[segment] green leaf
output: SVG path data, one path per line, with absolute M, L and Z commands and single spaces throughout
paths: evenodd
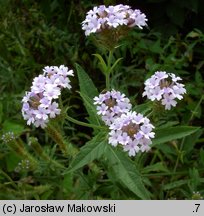
M 203 167 L 204 165 L 204 150 L 202 149 L 201 149 L 199 154 L 200 156 L 200 161 Z
M 71 192 L 73 183 L 73 177 L 72 173 L 68 173 L 64 175 L 64 178 L 62 183 L 62 187 L 66 192 L 67 193 Z
M 99 59 L 101 68 L 101 70 L 105 75 L 105 71 L 106 72 L 108 67 L 107 66 L 104 60 L 100 54 L 92 54 L 95 56 Z
M 190 181 L 187 179 L 185 180 L 180 180 L 167 184 L 163 186 L 163 190 L 168 190 L 176 188 L 188 183 Z
M 94 84 L 88 75 L 80 65 L 76 64 L 76 67 L 79 81 L 80 91 L 81 92 L 86 95 L 90 98 L 92 99 L 93 98 L 98 95 L 98 91 L 95 86 Z
M 3 130 L 4 132 L 8 132 L 11 131 L 17 135 L 19 135 L 25 131 L 23 130 L 25 130 L 23 125 L 17 123 L 9 120 L 5 120 L 7 121 L 4 121 L 3 126 Z
M 150 111 L 151 111 L 152 107 L 152 102 L 150 101 L 148 102 L 140 105 L 136 105 L 133 109 L 133 111 L 135 111 L 144 115 L 145 114 Z
M 93 103 L 93 99 L 97 94 L 98 96 L 98 92 L 94 84 L 85 71 L 77 64 L 76 65 L 79 80 L 80 90 L 80 95 L 82 98 L 84 102 L 84 104 L 89 115 L 89 119 L 90 123 L 97 125 L 100 125 L 99 118 L 98 120 L 98 116 L 96 113 L 96 108 Z
M 93 124 L 97 125 L 101 125 L 98 114 L 97 115 L 96 108 L 93 103 L 93 100 L 91 99 L 87 96 L 81 92 L 79 92 L 79 93 L 83 100 L 86 108 L 89 115 L 89 121 Z
M 101 132 L 91 140 L 84 145 L 80 150 L 78 154 L 77 154 L 75 158 L 70 165 L 68 172 L 74 171 L 93 161 L 93 160 L 98 159 L 103 155 L 107 145 L 106 134 L 105 132 Z
M 111 67 L 109 71 L 110 74 L 116 66 L 123 58 L 118 58 L 115 62 Z
M 149 48 L 151 52 L 161 54 L 162 52 L 162 50 L 160 40 L 158 40 L 152 44 Z
M 150 195 L 143 183 L 139 172 L 136 168 L 135 165 L 124 152 L 122 152 L 116 148 L 113 149 L 113 147 L 109 145 L 106 149 L 106 153 L 105 154 L 108 160 L 108 162 L 112 170 L 117 178 L 131 191 L 136 194 L 139 198 L 144 199 L 150 199 Z
M 153 172 L 160 172 L 158 171 L 168 172 L 168 170 L 164 165 L 162 162 L 158 162 L 158 163 L 151 165 L 147 166 L 141 170 L 142 174 Z
M 203 133 L 203 129 L 199 129 L 199 130 L 195 132 L 195 133 L 188 137 L 188 139 L 185 139 L 184 145 L 183 147 L 183 151 L 187 152 L 188 153 L 194 150 L 194 147 L 199 138 Z
M 197 38 L 201 36 L 202 34 L 202 33 L 195 31 L 190 31 L 192 32 L 188 33 L 186 37 L 189 38 L 187 37 L 192 38 L 196 38 L 197 36 Z
M 14 171 L 14 170 L 18 164 L 18 163 L 20 160 L 20 158 L 16 153 L 12 152 L 8 154 L 7 153 L 6 160 L 7 169 L 9 172 Z
M 194 133 L 198 130 L 199 130 L 199 127 L 183 126 L 179 126 L 175 127 L 165 128 L 155 130 L 155 138 L 151 141 L 153 142 L 152 145 L 153 146 L 167 142 L 178 139 L 185 137 Z

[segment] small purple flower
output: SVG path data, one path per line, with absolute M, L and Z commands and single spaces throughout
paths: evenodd
M 40 101 L 41 104 L 38 106 L 45 108 L 49 107 L 50 103 L 51 105 L 51 101 L 52 100 L 48 99 L 48 97 L 43 97 Z
M 106 115 L 107 109 L 108 111 L 108 106 L 106 104 L 102 104 L 102 105 L 97 107 L 97 113 L 98 115 L 102 115 L 102 116 Z
M 39 127 L 44 128 L 47 126 L 48 120 L 48 119 L 45 120 L 41 119 L 37 119 L 34 123 L 35 127 Z
M 168 95 L 170 94 L 164 94 L 162 101 L 162 105 L 164 105 L 166 110 L 170 110 L 172 105 L 174 107 L 175 107 L 177 103 L 174 99 L 175 99 L 175 96 L 172 94 Z
M 183 84 L 182 84 L 177 81 L 183 80 L 179 77 L 175 76 L 175 74 L 164 72 L 166 71 L 158 71 L 148 79 L 145 82 L 145 91 L 143 92 L 143 96 L 147 96 L 147 98 L 153 101 L 161 101 L 161 104 L 164 105 L 166 110 L 170 110 L 172 108 L 170 107 L 175 107 L 177 103 L 176 99 L 177 99 L 181 100 L 186 92 L 186 89 L 185 89 Z
M 109 138 L 109 142 L 112 146 L 116 147 L 117 146 L 119 142 L 118 141 L 118 137 L 122 136 L 121 135 L 121 132 L 119 131 L 111 131 L 110 134 Z
M 132 157 L 130 156 L 135 156 L 137 152 L 138 153 L 140 150 L 140 146 L 139 148 L 137 140 L 132 141 L 132 139 L 127 145 L 123 146 L 124 151 L 128 151 L 129 156 Z
M 125 132 L 121 133 L 121 134 L 118 138 L 118 142 L 123 145 L 125 145 L 129 143 L 131 139 L 129 135 Z
M 59 115 L 61 110 L 61 109 L 58 108 L 59 104 L 58 106 L 58 103 L 54 102 L 48 107 L 48 112 L 50 116 L 50 118 L 55 118 L 57 114 L 58 115 Z
M 45 90 L 43 94 L 45 96 L 43 97 L 47 97 L 49 100 L 53 99 L 57 99 L 61 93 L 60 88 L 54 85 L 50 84 L 46 84 L 45 86 Z
M 44 108 L 40 107 L 36 110 L 34 110 L 34 114 L 35 114 L 37 119 L 47 120 L 48 118 L 48 110 Z

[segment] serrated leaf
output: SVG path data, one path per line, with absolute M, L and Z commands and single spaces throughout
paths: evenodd
M 158 129 L 155 130 L 155 137 L 152 141 L 152 146 L 153 146 L 167 142 L 178 139 L 185 137 L 194 133 L 198 130 L 199 130 L 199 127 L 183 126 L 176 126 L 178 127 L 173 127 Z
M 96 109 L 94 105 L 93 104 L 93 98 L 98 95 L 98 92 L 94 84 L 86 72 L 82 69 L 80 65 L 76 64 L 77 72 L 79 80 L 80 90 L 80 95 L 82 98 L 84 102 L 84 104 L 89 115 L 89 119 L 90 123 L 97 125 L 100 125 L 97 114 L 96 113 Z
M 107 145 L 106 134 L 105 132 L 101 132 L 91 140 L 86 143 L 80 150 L 78 154 L 77 154 L 75 158 L 70 165 L 68 172 L 74 171 L 80 168 L 96 159 L 98 159 L 103 155 Z
M 135 164 L 128 158 L 124 152 L 122 152 L 116 148 L 113 149 L 113 147 L 109 145 L 106 149 L 106 154 L 105 154 L 112 170 L 120 181 L 131 191 L 136 194 L 139 198 L 144 199 L 150 199 L 150 195 L 143 183 L 139 172 L 135 166 Z
M 90 98 L 93 98 L 98 95 L 98 91 L 94 84 L 88 75 L 80 65 L 76 64 L 76 67 L 79 81 L 80 91 L 81 92 L 86 95 Z
M 79 93 L 83 100 L 86 108 L 89 115 L 89 121 L 93 124 L 97 125 L 101 125 L 99 118 L 99 116 L 97 114 L 96 108 L 93 103 L 93 100 L 91 99 L 86 95 L 81 92 L 79 92 Z

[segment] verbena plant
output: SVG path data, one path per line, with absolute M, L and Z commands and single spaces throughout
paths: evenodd
M 202 132 L 199 127 L 193 127 L 179 122 L 172 113 L 168 114 L 171 108 L 176 114 L 177 105 L 185 96 L 186 90 L 179 77 L 169 71 L 165 72 L 160 65 L 160 70 L 152 71 L 152 76 L 144 80 L 144 90 L 140 95 L 149 99 L 143 104 L 135 104 L 134 99 L 130 94 L 131 100 L 121 92 L 116 82 L 118 66 L 122 61 L 122 57 L 118 56 L 118 49 L 126 49 L 125 38 L 135 26 L 141 28 L 145 27 L 147 20 L 145 15 L 138 10 L 133 10 L 128 6 L 119 5 L 106 7 L 104 6 L 96 7 L 88 13 L 83 23 L 85 34 L 91 38 L 94 44 L 101 47 L 102 54 L 96 53 L 92 57 L 98 60 L 98 67 L 104 76 L 104 89 L 100 92 L 87 73 L 88 69 L 84 69 L 76 63 L 76 70 L 70 70 L 65 66 L 45 66 L 42 73 L 34 79 L 30 90 L 23 98 L 22 114 L 28 125 L 32 124 L 36 127 L 41 127 L 46 133 L 46 143 L 57 144 L 51 146 L 42 144 L 39 139 L 26 132 L 26 137 L 20 137 L 18 133 L 10 128 L 10 132 L 2 134 L 2 139 L 5 144 L 4 151 L 13 152 L 8 154 L 7 160 L 13 160 L 13 163 L 8 163 L 8 171 L 14 171 L 21 176 L 21 180 L 17 183 L 5 172 L 1 170 L 2 178 L 7 180 L 11 187 L 7 190 L 11 194 L 6 198 L 24 198 L 47 199 L 51 198 L 62 199 L 99 199 L 103 198 L 122 199 L 167 199 L 175 196 L 176 192 L 171 194 L 170 190 L 184 185 L 189 188 L 187 193 L 177 192 L 188 198 L 194 196 L 201 199 L 200 194 L 194 191 L 200 191 L 200 185 L 203 180 L 199 175 L 199 171 L 193 168 L 189 171 L 178 170 L 184 161 L 184 147 L 188 153 L 188 142 L 198 139 Z M 80 88 L 79 95 L 83 102 L 88 114 L 87 119 L 83 121 L 72 117 L 74 111 L 67 101 L 68 94 L 63 95 L 64 89 L 71 89 L 70 77 L 77 73 Z M 90 128 L 92 137 L 88 137 L 89 141 L 80 148 L 68 139 L 65 132 L 75 124 L 84 127 Z M 188 173 L 192 177 L 189 179 L 178 179 Z M 169 170 L 167 159 L 174 162 Z M 157 191 L 161 180 L 165 183 L 161 185 L 161 190 Z M 194 116 L 194 112 L 188 121 L 190 122 Z M 186 140 L 188 135 L 192 136 Z M 178 139 L 182 139 L 179 144 Z M 28 145 L 25 145 L 25 139 Z

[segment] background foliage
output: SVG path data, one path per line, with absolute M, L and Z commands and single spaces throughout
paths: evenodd
M 98 60 L 91 55 L 101 51 L 99 46 L 93 44 L 90 38 L 86 38 L 80 24 L 84 20 L 86 12 L 95 5 L 99 5 L 102 1 L 44 0 L 40 1 L 16 0 L 0 0 L 0 132 L 2 136 L 9 131 L 14 132 L 18 143 L 22 148 L 7 143 L 2 138 L 0 146 L 0 199 L 7 199 L 150 199 L 200 199 L 204 194 L 204 166 L 203 105 L 204 36 L 203 17 L 204 3 L 200 0 L 177 1 L 173 0 L 151 0 L 123 1 L 105 0 L 105 4 L 125 3 L 142 10 L 148 17 L 149 28 L 141 32 L 132 31 L 115 54 L 115 58 L 123 57 L 122 62 L 117 66 L 112 81 L 113 86 L 130 96 L 136 110 L 145 113 L 148 108 L 148 103 L 142 106 L 138 105 L 146 101 L 141 96 L 144 80 L 157 70 L 166 70 L 174 73 L 182 77 L 188 93 L 178 107 L 170 112 L 159 113 L 155 118 L 160 129 L 156 132 L 164 135 L 162 140 L 155 140 L 150 154 L 141 154 L 130 160 L 120 149 L 113 149 L 105 144 L 102 138 L 105 134 L 99 133 L 94 137 L 94 141 L 89 141 L 96 132 L 91 129 L 73 124 L 67 121 L 63 122 L 64 136 L 66 143 L 72 143 L 71 156 L 67 157 L 62 155 L 55 143 L 43 130 L 27 127 L 21 115 L 21 99 L 25 92 L 30 86 L 33 78 L 39 74 L 44 66 L 64 64 L 75 70 L 75 76 L 72 80 L 73 86 L 72 92 L 63 92 L 64 103 L 69 104 L 69 115 L 79 120 L 83 120 L 89 116 L 85 108 L 89 105 L 83 103 L 84 95 L 92 96 L 93 91 L 86 92 L 86 86 L 92 85 L 89 76 L 100 91 L 104 90 L 104 79 L 99 71 Z M 136 168 L 137 172 L 131 173 Z M 172 128 L 167 130 L 168 125 Z M 177 126 L 181 124 L 187 126 Z

